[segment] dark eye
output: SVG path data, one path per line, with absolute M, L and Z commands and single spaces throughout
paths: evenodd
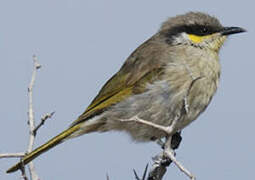
M 201 32 L 204 34 L 208 33 L 208 31 L 207 27 L 202 27 Z

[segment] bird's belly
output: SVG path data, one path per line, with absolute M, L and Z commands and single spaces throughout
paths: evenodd
M 161 82 L 149 88 L 149 90 L 142 94 L 134 95 L 119 103 L 115 105 L 106 111 L 103 116 L 106 122 L 104 126 L 100 129 L 103 131 L 116 130 L 127 131 L 135 141 L 146 141 L 160 138 L 165 136 L 165 134 L 158 130 L 147 125 L 139 124 L 135 122 L 126 121 L 124 120 L 129 120 L 136 116 L 144 120 L 157 124 L 165 126 L 169 126 L 173 120 L 180 111 L 182 104 L 182 97 L 184 93 L 180 92 L 174 96 L 169 87 L 166 83 Z
M 147 125 L 140 124 L 136 122 L 128 121 L 136 116 L 144 120 L 160 125 L 165 126 L 169 126 L 178 115 L 179 117 L 177 123 L 174 130 L 175 132 L 181 130 L 197 118 L 200 113 L 203 112 L 209 103 L 211 98 L 215 91 L 208 90 L 208 86 L 206 87 L 204 86 L 208 83 L 204 80 L 200 80 L 195 82 L 187 95 L 188 86 L 184 86 L 177 91 L 173 91 L 170 87 L 167 82 L 160 82 L 152 85 L 149 90 L 141 94 L 134 95 L 119 103 L 113 106 L 103 113 L 102 118 L 105 122 L 104 126 L 101 127 L 100 131 L 105 131 L 114 130 L 125 131 L 129 133 L 134 140 L 139 141 L 147 141 L 164 137 L 165 133 Z M 187 98 L 187 104 L 185 104 L 184 99 Z M 185 105 L 187 105 L 188 109 L 185 109 Z

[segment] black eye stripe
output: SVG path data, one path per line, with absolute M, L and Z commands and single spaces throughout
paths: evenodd
M 170 37 L 176 35 L 180 33 L 185 32 L 188 34 L 190 34 L 202 36 L 211 34 L 217 32 L 218 32 L 222 29 L 219 27 L 215 27 L 204 25 L 199 25 L 195 24 L 193 25 L 189 25 L 177 26 L 170 29 L 166 34 L 166 36 Z
M 213 27 L 207 26 L 195 25 L 191 25 L 193 26 L 187 26 L 183 28 L 184 31 L 182 32 L 185 32 L 189 34 L 200 35 L 200 36 L 207 35 L 214 33 L 218 31 L 219 31 L 219 30 Z

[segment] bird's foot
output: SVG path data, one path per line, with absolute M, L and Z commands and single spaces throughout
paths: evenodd
M 192 180 L 195 180 L 195 176 L 187 169 L 176 159 L 175 154 L 176 156 L 175 152 L 172 147 L 172 137 L 167 137 L 166 139 L 164 151 L 163 152 L 165 157 L 170 159 L 178 168 Z
M 190 173 L 190 171 L 185 168 L 175 157 L 175 154 L 174 149 L 175 149 L 179 146 L 181 139 L 182 138 L 178 138 L 180 139 L 178 143 L 174 144 L 176 146 L 172 146 L 172 140 L 174 135 L 175 128 L 180 116 L 177 115 L 175 119 L 172 122 L 170 126 L 164 126 L 153 123 L 142 119 L 137 116 L 131 117 L 133 118 L 121 120 L 123 122 L 134 122 L 149 126 L 154 128 L 165 133 L 166 135 L 166 140 L 163 146 L 164 148 L 163 154 L 165 158 L 161 159 L 160 163 L 164 163 L 163 160 L 167 159 L 167 158 L 171 160 L 178 168 L 192 180 L 195 180 L 195 176 L 194 175 Z
M 134 122 L 149 126 L 150 127 L 152 127 L 158 130 L 163 131 L 166 135 L 170 135 L 173 134 L 173 129 L 174 125 L 173 127 L 174 122 L 173 121 L 172 125 L 168 126 L 164 126 L 153 123 L 142 119 L 137 116 L 135 116 L 129 119 L 122 119 L 119 121 L 126 122 Z

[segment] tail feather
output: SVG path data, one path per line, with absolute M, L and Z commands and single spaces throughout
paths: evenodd
M 79 124 L 78 124 L 74 126 L 69 128 L 50 140 L 46 143 L 37 148 L 28 154 L 23 157 L 22 161 L 18 163 L 6 171 L 7 173 L 11 173 L 16 171 L 22 167 L 22 166 L 27 164 L 34 159 L 43 153 L 57 145 L 64 141 L 67 138 L 75 132 L 80 129 L 80 128 Z

